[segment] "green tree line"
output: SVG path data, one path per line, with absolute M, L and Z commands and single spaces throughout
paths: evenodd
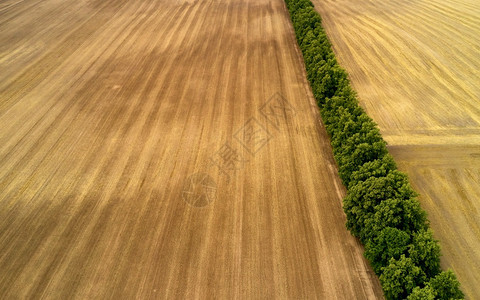
M 285 0 L 293 25 L 298 44 L 302 52 L 308 79 L 331 141 L 334 157 L 337 163 L 341 180 L 347 188 L 347 194 L 343 201 L 343 206 L 347 219 L 346 227 L 365 245 L 365 256 L 378 276 L 387 299 L 464 299 L 458 281 L 452 270 L 444 271 L 440 270 L 440 245 L 434 238 L 425 212 L 421 207 L 416 194 L 404 173 L 400 172 L 388 151 L 377 125 L 359 105 L 356 94 L 351 87 L 347 74 L 338 64 L 327 36 L 321 24 L 322 20 L 310 0 Z

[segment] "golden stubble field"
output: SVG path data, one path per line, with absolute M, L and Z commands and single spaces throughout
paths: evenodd
M 436 236 L 441 242 L 443 252 L 442 265 L 446 268 L 453 268 L 457 274 L 467 297 L 474 300 L 480 298 L 480 82 L 480 7 L 475 0 L 405 1 L 369 1 L 347 0 L 330 1 L 314 0 L 316 7 L 322 16 L 325 27 L 341 65 L 347 69 L 362 105 L 378 124 L 400 168 L 408 173 L 413 185 L 419 193 L 422 205 L 427 211 Z
M 283 0 L 209 0 L 205 1 L 155 0 L 8 0 L 0 4 L 0 298 L 95 299 L 215 299 L 311 299 L 371 299 L 383 297 L 379 283 L 362 254 L 364 250 L 345 228 L 341 200 L 345 192 L 338 177 L 328 140 L 303 72 L 303 65 Z

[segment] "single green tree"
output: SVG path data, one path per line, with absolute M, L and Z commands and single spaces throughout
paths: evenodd
M 407 297 L 407 300 L 435 300 L 436 293 L 435 292 L 431 287 L 427 286 L 423 288 L 421 288 L 417 286 L 413 290 L 411 294 Z
M 416 264 L 422 268 L 428 277 L 433 277 L 440 273 L 440 247 L 438 241 L 434 239 L 431 229 L 426 230 L 424 229 L 417 232 L 412 235 L 412 243 L 409 247 L 408 251 L 409 255 Z
M 421 268 L 414 264 L 413 260 L 401 254 L 401 257 L 397 260 L 393 258 L 390 261 L 388 266 L 383 268 L 380 276 L 380 280 L 386 299 L 405 299 L 412 291 L 416 286 L 420 286 L 425 282 L 426 277 Z
M 457 299 L 463 299 L 464 295 L 460 288 L 460 284 L 452 270 L 448 270 L 442 272 L 433 278 L 428 282 L 428 286 L 429 286 L 435 291 L 436 295 L 436 299 L 444 300 Z
M 410 240 L 410 236 L 407 232 L 391 227 L 386 227 L 379 232 L 375 238 L 367 242 L 364 255 L 370 262 L 374 270 L 377 275 L 381 273 L 381 269 L 387 265 L 391 258 L 398 259 L 401 255 L 406 253 Z
M 415 198 L 404 199 L 398 198 L 391 199 L 387 199 L 375 207 L 373 217 L 365 225 L 365 230 L 372 235 L 387 226 L 396 228 L 411 233 L 421 230 L 424 230 L 428 228 L 427 222 L 426 213 L 420 206 L 419 201 Z
M 397 198 L 398 199 L 408 199 L 417 195 L 411 188 L 408 182 L 406 175 L 398 170 L 390 171 L 385 177 L 371 177 L 364 181 L 350 187 L 346 196 L 343 201 L 343 208 L 347 216 L 347 228 L 351 231 L 353 235 L 359 237 L 364 244 L 367 242 L 367 237 L 371 234 L 365 232 L 365 227 L 366 221 L 374 217 L 375 207 L 383 201 L 387 199 Z

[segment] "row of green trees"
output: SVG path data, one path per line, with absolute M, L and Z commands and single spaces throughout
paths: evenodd
M 339 174 L 348 191 L 343 205 L 347 218 L 347 227 L 365 246 L 365 255 L 378 276 L 387 299 L 458 299 L 463 298 L 459 283 L 451 270 L 442 272 L 440 268 L 440 246 L 433 236 L 425 212 L 420 206 L 417 195 L 410 185 L 407 176 L 399 171 L 386 146 L 377 126 L 359 105 L 356 94 L 351 88 L 347 74 L 339 65 L 332 50 L 331 45 L 321 25 L 321 18 L 309 0 L 285 0 L 292 20 L 297 40 L 303 54 L 308 79 L 317 102 L 321 110 L 321 115 L 331 139 L 334 156 L 339 168 Z

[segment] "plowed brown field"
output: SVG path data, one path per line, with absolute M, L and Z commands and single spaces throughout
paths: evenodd
M 442 266 L 455 269 L 468 299 L 480 299 L 480 82 L 480 7 L 477 1 L 470 0 L 370 1 L 347 0 L 331 1 L 315 0 L 316 7 L 322 16 L 326 30 L 341 64 L 347 69 L 362 104 L 380 127 L 400 168 L 408 173 L 413 185 L 421 195 L 422 206 L 427 210 L 436 236 L 441 242 L 443 251 Z
M 361 299 L 382 297 L 379 283 L 362 255 L 363 249 L 345 228 L 341 200 L 344 191 L 338 177 L 327 137 L 308 86 L 288 15 L 282 0 L 171 1 L 151 0 L 8 0 L 0 4 L 0 298 L 117 299 L 180 298 L 260 299 L 277 298 Z

